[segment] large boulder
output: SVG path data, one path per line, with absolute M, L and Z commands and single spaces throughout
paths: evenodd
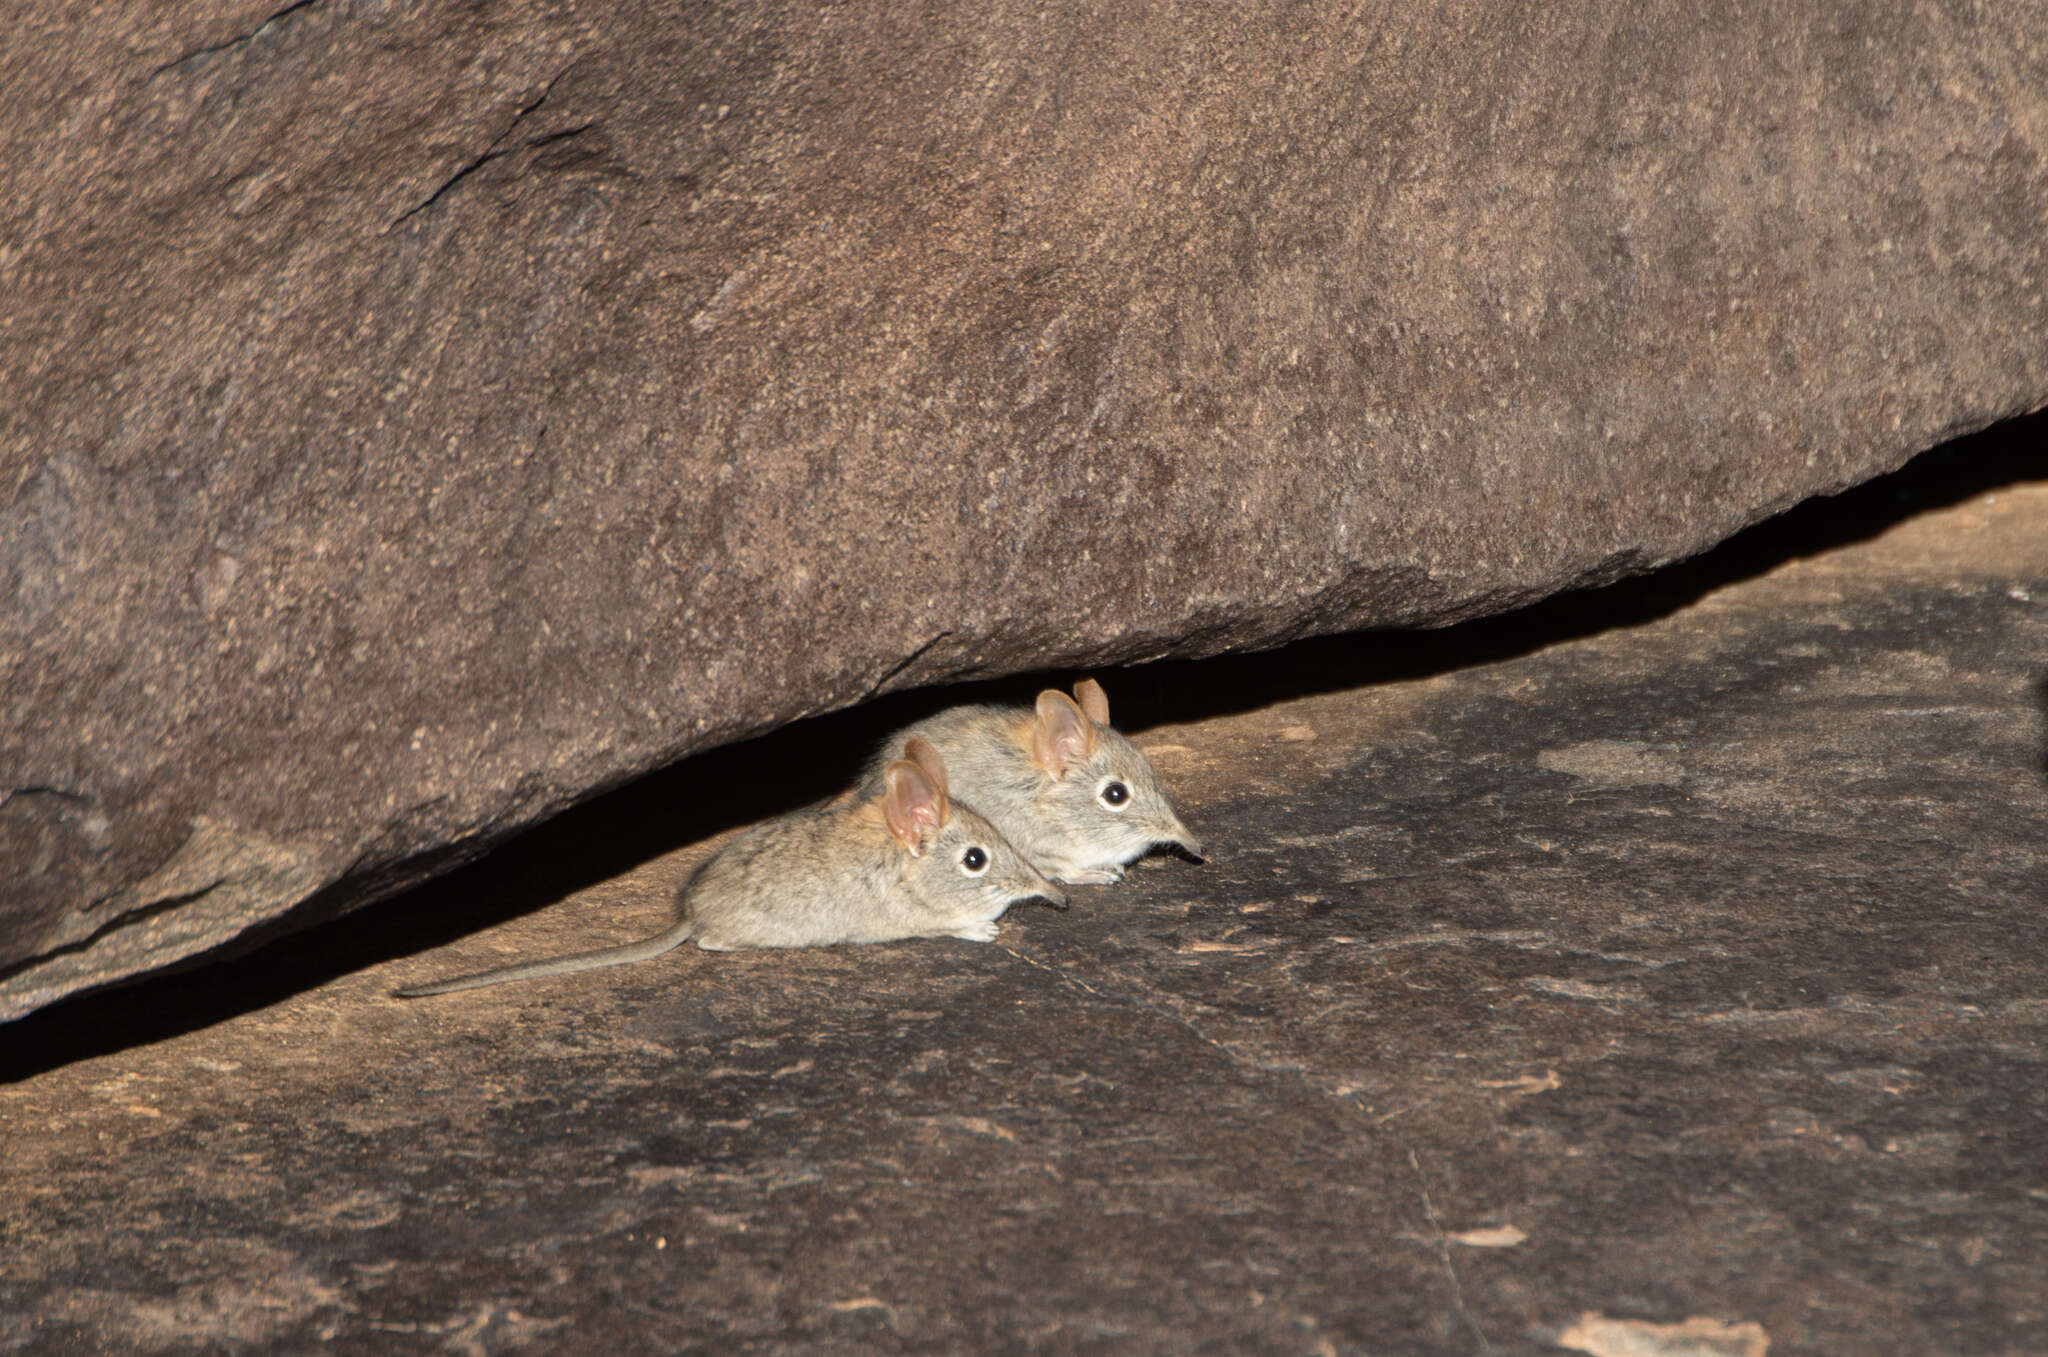
M 703 747 L 893 688 L 1031 668 L 1213 653 L 1348 627 L 1446 623 L 1688 555 L 1752 520 L 2048 398 L 2048 6 L 1797 4 L 1433 6 L 1372 13 L 1299 5 L 932 6 L 234 3 L 207 14 L 133 1 L 27 10 L 11 24 L 0 82 L 0 780 L 0 1015 L 391 891 L 591 793 Z

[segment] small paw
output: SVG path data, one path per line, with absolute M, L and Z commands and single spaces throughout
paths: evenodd
M 1111 867 L 1082 869 L 1062 874 L 1054 879 L 1064 884 L 1115 884 L 1123 878 L 1124 870 L 1120 865 Z
M 956 929 L 951 935 L 966 940 L 981 942 L 990 942 L 996 939 L 999 932 L 998 925 L 993 921 L 984 920 L 968 923 Z

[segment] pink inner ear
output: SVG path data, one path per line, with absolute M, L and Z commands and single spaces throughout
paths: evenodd
M 943 825 L 947 812 L 944 793 L 933 786 L 921 769 L 913 762 L 898 759 L 885 770 L 884 818 L 892 834 L 914 858 L 923 855 L 927 838 Z
M 1110 724 L 1109 708 L 1106 695 L 1100 684 L 1090 677 L 1076 682 L 1074 689 L 1074 696 L 1083 713 L 1095 724 L 1105 726 Z
M 1096 740 L 1094 727 L 1078 705 L 1061 693 L 1047 689 L 1039 695 L 1036 705 L 1036 719 L 1032 740 L 1034 759 L 1055 779 L 1062 777 L 1070 767 L 1086 760 L 1093 752 Z

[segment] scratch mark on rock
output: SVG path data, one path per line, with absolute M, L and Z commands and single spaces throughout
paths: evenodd
M 1466 1305 L 1459 1276 L 1451 1256 L 1450 1237 L 1433 1203 L 1427 1184 L 1427 1179 L 1415 1150 L 1409 1147 L 1407 1157 L 1418 1179 L 1418 1188 L 1425 1216 L 1434 1233 L 1437 1252 L 1448 1279 L 1453 1311 L 1473 1333 L 1483 1354 L 1492 1352 L 1491 1344 L 1484 1331 Z
M 867 701 L 878 695 L 886 686 L 941 643 L 955 634 L 951 629 L 939 633 L 889 669 L 871 686 L 861 701 Z
M 298 12 L 319 4 L 323 0 L 292 0 L 294 1 L 273 12 L 246 33 L 212 44 L 191 50 L 154 68 L 151 73 L 152 79 L 168 71 L 228 50 L 247 47 L 268 30 L 285 21 Z
M 582 134 L 597 125 L 591 122 L 532 138 L 515 146 L 503 145 L 524 119 L 544 105 L 556 86 L 576 64 L 572 61 L 547 82 L 540 94 L 516 110 L 508 125 L 486 146 L 485 150 L 460 166 L 425 198 L 395 218 L 381 234 L 388 234 L 444 197 L 462 181 L 486 165 L 515 151 L 535 148 Z
M 0 807 L 18 797 L 46 796 L 74 804 L 87 804 L 92 799 L 84 794 L 53 785 L 35 784 L 10 788 L 0 795 Z

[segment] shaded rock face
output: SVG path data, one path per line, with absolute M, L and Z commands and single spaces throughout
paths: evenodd
M 211 947 L 301 906 L 328 913 L 388 892 L 585 795 L 702 747 L 891 688 L 1040 667 L 1210 653 L 1353 626 L 1447 622 L 1686 555 L 1761 515 L 2044 399 L 2048 85 L 2042 6 L 1803 7 L 1455 6 L 1351 17 L 1313 7 L 423 5 L 266 0 L 197 18 L 148 5 L 33 13 L 0 59 L 0 791 L 0 1016 Z

